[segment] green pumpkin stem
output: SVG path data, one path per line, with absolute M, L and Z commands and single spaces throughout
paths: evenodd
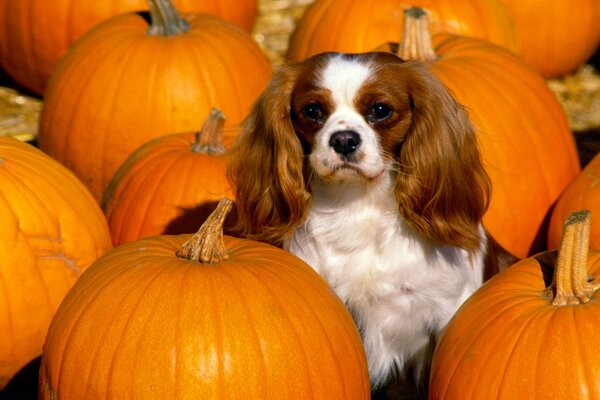
M 562 305 L 583 304 L 589 301 L 593 293 L 600 287 L 600 283 L 589 282 L 587 272 L 587 265 L 590 235 L 591 213 L 587 210 L 573 212 L 565 221 L 562 238 L 552 284 L 548 289 L 552 294 L 551 304 L 558 306 Z
M 147 0 L 151 19 L 151 25 L 147 32 L 149 35 L 158 36 L 173 36 L 185 33 L 189 30 L 189 25 L 185 20 L 180 17 L 179 13 L 170 0 Z
M 415 60 L 425 62 L 431 62 L 436 60 L 437 56 L 433 48 L 431 35 L 429 29 L 429 18 L 427 13 L 421 8 L 413 6 L 404 11 L 404 23 L 402 39 L 399 44 L 398 49 L 396 54 L 401 58 L 405 60 Z
M 178 257 L 202 263 L 216 263 L 229 259 L 228 253 L 223 240 L 223 225 L 226 218 L 232 207 L 232 200 L 223 197 L 220 201 L 217 207 L 209 216 L 196 233 L 177 250 L 176 255 Z
M 221 155 L 225 153 L 225 147 L 223 143 L 223 131 L 225 120 L 223 112 L 218 109 L 213 108 L 210 112 L 201 130 L 197 132 L 195 141 L 192 145 L 192 151 L 196 153 L 201 153 L 211 155 Z

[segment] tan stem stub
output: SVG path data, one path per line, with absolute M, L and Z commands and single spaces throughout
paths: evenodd
M 212 155 L 221 155 L 225 153 L 225 147 L 223 141 L 223 130 L 225 122 L 225 116 L 221 110 L 213 108 L 209 114 L 201 130 L 196 135 L 195 141 L 192 145 L 192 152 Z
M 232 207 L 232 200 L 224 198 L 219 203 L 217 207 L 209 216 L 197 232 L 178 249 L 176 253 L 177 257 L 184 258 L 202 263 L 216 263 L 229 259 L 228 253 L 223 240 L 223 225 L 226 218 Z
M 179 13 L 170 0 L 147 0 L 151 21 L 151 25 L 147 32 L 149 35 L 156 36 L 173 36 L 185 33 L 189 30 L 189 25 L 185 20 L 180 17 Z
M 429 18 L 427 14 L 422 8 L 416 7 L 410 7 L 404 11 L 404 23 L 402 39 L 399 44 L 397 55 L 404 60 L 416 60 L 426 62 L 436 61 L 437 56 L 433 48 L 431 34 L 429 28 Z
M 565 305 L 582 304 L 588 302 L 595 291 L 600 287 L 600 283 L 590 283 L 587 272 L 587 265 L 590 235 L 591 213 L 587 210 L 573 212 L 567 219 L 564 225 L 562 238 L 552 284 L 547 291 L 552 293 L 552 305 Z

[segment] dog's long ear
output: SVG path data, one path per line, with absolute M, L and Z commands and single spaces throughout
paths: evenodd
M 423 64 L 416 62 L 407 62 L 399 65 L 408 80 L 413 117 L 411 126 L 399 154 L 399 172 L 396 187 L 396 194 L 401 212 L 419 233 L 441 243 L 455 245 L 470 251 L 479 249 L 481 236 L 479 229 L 482 216 L 487 208 L 490 191 L 489 179 L 484 169 L 478 148 L 476 132 L 463 107 L 454 99 L 449 91 Z
M 233 149 L 228 168 L 228 177 L 234 189 L 238 218 L 237 230 L 246 237 L 278 245 L 285 239 L 304 218 L 309 198 L 303 175 L 303 149 L 292 125 L 291 116 L 291 97 L 298 69 L 291 65 L 281 67 L 255 103 L 249 115 L 244 122 L 242 132 Z

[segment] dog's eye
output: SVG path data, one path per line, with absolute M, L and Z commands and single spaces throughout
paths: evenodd
M 317 122 L 321 122 L 323 121 L 325 116 L 324 112 L 319 104 L 315 103 L 313 103 L 306 105 L 301 111 L 303 115 L 309 119 Z
M 370 111 L 368 116 L 369 122 L 379 122 L 384 120 L 390 117 L 392 113 L 392 109 L 387 105 L 383 103 L 375 103 L 372 107 Z

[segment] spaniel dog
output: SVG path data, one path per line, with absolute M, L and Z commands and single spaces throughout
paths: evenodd
M 235 190 L 239 227 L 246 237 L 282 246 L 302 259 L 323 276 L 349 309 L 363 338 L 372 385 L 377 387 L 393 379 L 411 377 L 425 381 L 436 341 L 459 306 L 483 283 L 485 267 L 495 267 L 488 253 L 488 238 L 480 223 L 489 199 L 490 183 L 482 164 L 475 131 L 464 109 L 425 65 L 386 53 L 345 54 L 323 53 L 303 62 L 282 66 L 257 101 L 245 122 L 229 167 L 228 176 Z

